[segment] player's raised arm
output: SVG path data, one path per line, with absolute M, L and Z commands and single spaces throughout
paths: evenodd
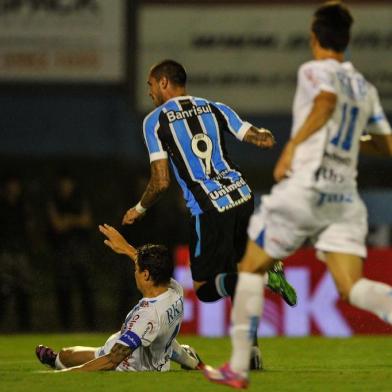
M 170 173 L 167 159 L 159 159 L 151 162 L 151 172 L 150 179 L 141 199 L 137 205 L 128 210 L 124 216 L 122 223 L 125 224 L 132 224 L 143 216 L 147 209 L 157 202 L 160 197 L 168 188 L 170 184 Z
M 275 141 L 274 137 L 270 131 L 266 129 L 262 128 L 258 129 L 248 122 L 242 120 L 238 114 L 230 107 L 222 103 L 217 102 L 212 105 L 217 108 L 220 114 L 219 117 L 222 117 L 226 123 L 228 131 L 235 136 L 238 140 L 247 142 L 255 145 L 260 148 L 271 148 L 275 145 Z
M 99 229 L 101 233 L 105 235 L 107 239 L 103 242 L 115 252 L 120 254 L 124 254 L 130 257 L 134 261 L 136 261 L 137 255 L 137 250 L 125 240 L 125 238 L 113 227 L 109 225 L 105 224 L 103 225 L 99 225 Z
M 322 91 L 314 98 L 313 106 L 304 123 L 294 137 L 287 142 L 277 163 L 274 170 L 274 177 L 277 182 L 281 181 L 291 169 L 291 165 L 294 155 L 296 147 L 322 128 L 328 121 L 331 117 L 335 109 L 337 98 L 336 94 L 326 91 Z

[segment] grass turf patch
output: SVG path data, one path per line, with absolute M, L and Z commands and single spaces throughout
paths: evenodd
M 357 337 L 346 339 L 308 338 L 276 338 L 260 339 L 265 370 L 261 372 L 252 372 L 250 390 L 275 391 L 392 391 L 392 336 L 380 337 Z M 41 365 L 35 357 L 34 349 L 37 344 L 45 344 L 57 349 L 72 345 L 101 346 L 110 334 L 65 334 L 63 335 L 0 335 L 0 391 L 15 392 L 46 391 L 88 392 L 105 391 L 142 391 L 160 392 L 229 390 L 228 388 L 208 383 L 199 372 L 189 372 L 181 370 L 175 363 L 169 373 L 131 373 L 109 372 L 53 374 Z M 178 341 L 194 346 L 204 361 L 212 365 L 220 365 L 230 357 L 230 339 L 211 339 L 187 336 L 181 336 Z

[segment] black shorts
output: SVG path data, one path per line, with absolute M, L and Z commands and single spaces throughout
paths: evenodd
M 217 274 L 227 272 L 237 272 L 237 264 L 241 259 L 244 253 L 247 242 L 247 230 L 248 222 L 254 210 L 254 202 L 253 198 L 247 202 L 227 211 L 220 213 L 216 210 L 212 210 L 191 218 L 190 245 L 190 256 L 192 277 L 194 281 L 202 281 L 213 279 Z

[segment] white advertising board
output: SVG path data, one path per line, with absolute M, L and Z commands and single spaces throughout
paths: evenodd
M 126 21 L 125 0 L 54 0 L 50 1 L 42 0 L 8 1 L 0 0 L 0 81 L 77 82 L 119 82 L 125 80 L 125 45 Z
M 225 102 L 243 113 L 261 114 L 270 113 L 287 113 L 291 111 L 291 104 L 294 94 L 298 66 L 303 62 L 312 59 L 309 47 L 309 31 L 314 5 L 269 5 L 265 3 L 259 5 L 243 4 L 219 6 L 151 4 L 141 6 L 139 13 L 139 20 L 137 93 L 139 110 L 145 112 L 153 108 L 147 93 L 146 80 L 148 71 L 151 65 L 163 59 L 172 58 L 184 64 L 189 74 L 189 93 L 195 95 Z M 386 4 L 362 5 L 351 6 L 355 20 L 352 44 L 347 54 L 354 63 L 379 89 L 386 110 L 392 111 L 392 7 Z

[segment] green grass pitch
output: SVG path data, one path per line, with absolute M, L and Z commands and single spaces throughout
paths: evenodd
M 392 391 L 392 335 L 379 337 L 358 337 L 346 339 L 304 338 L 291 339 L 285 338 L 276 338 L 260 339 L 265 368 L 264 372 L 252 372 L 250 391 L 378 391 Z M 116 391 L 138 392 L 215 391 L 232 389 L 206 382 L 200 372 L 187 372 L 174 365 L 169 373 L 130 373 L 108 372 L 55 374 L 47 371 L 35 358 L 34 349 L 37 344 L 41 343 L 49 345 L 56 349 L 65 346 L 77 345 L 100 346 L 110 334 L 66 334 L 64 335 L 0 335 L 0 391 L 8 392 L 55 391 L 79 392 Z M 230 351 L 230 339 L 210 339 L 197 337 L 181 336 L 178 341 L 194 346 L 207 364 L 217 365 L 228 359 Z

